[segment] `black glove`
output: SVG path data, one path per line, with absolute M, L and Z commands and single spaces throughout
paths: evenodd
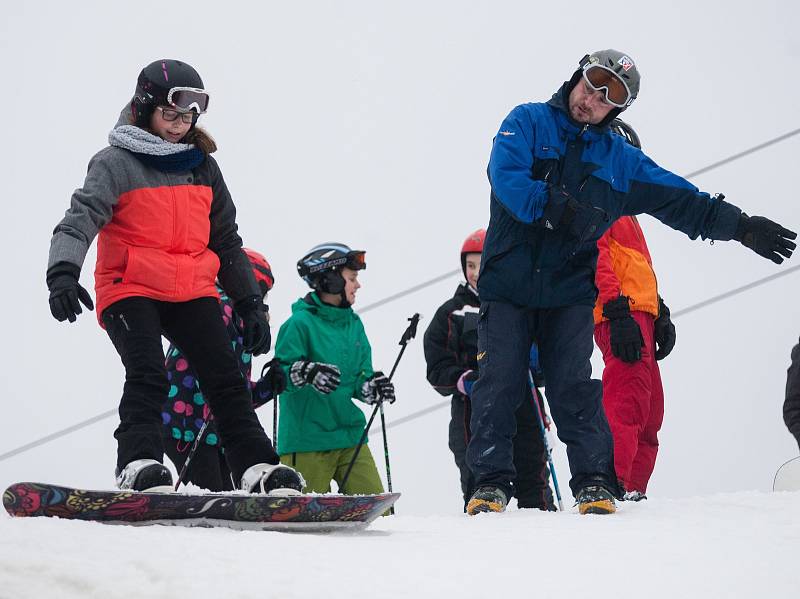
M 267 385 L 271 390 L 273 397 L 281 394 L 286 389 L 287 383 L 286 375 L 278 359 L 275 358 L 263 366 L 259 381 Z
M 301 387 L 307 384 L 311 384 L 317 391 L 323 394 L 327 394 L 337 389 L 340 383 L 341 372 L 336 365 L 306 361 L 295 361 L 290 368 L 290 376 L 292 383 L 295 387 Z
M 75 323 L 77 315 L 82 313 L 81 302 L 89 310 L 94 310 L 94 304 L 87 290 L 79 284 L 80 267 L 70 263 L 61 262 L 48 269 L 46 277 L 47 285 L 50 292 L 49 299 L 50 310 L 54 318 L 61 322 L 65 320 Z
M 733 238 L 763 257 L 769 259 L 777 264 L 781 264 L 785 258 L 789 258 L 796 247 L 795 243 L 789 240 L 796 240 L 797 234 L 764 217 L 758 216 L 750 217 L 742 213 L 735 233 Z
M 549 197 L 544 209 L 540 222 L 545 228 L 554 230 L 562 226 L 569 226 L 574 219 L 580 208 L 579 202 L 561 187 L 551 186 L 548 191 Z
M 641 357 L 641 347 L 645 344 L 639 326 L 630 314 L 629 307 L 629 298 L 625 296 L 620 296 L 604 304 L 603 309 L 603 316 L 609 320 L 610 326 L 610 342 L 613 355 L 628 363 L 637 362 Z
M 269 325 L 268 308 L 259 296 L 250 296 L 235 303 L 234 310 L 243 321 L 243 346 L 245 350 L 255 356 L 268 352 L 271 346 L 271 334 Z
M 676 340 L 676 329 L 670 318 L 670 310 L 659 295 L 659 314 L 654 323 L 654 337 L 657 348 L 655 354 L 656 361 L 661 360 L 670 354 L 674 347 Z
M 394 385 L 384 373 L 380 371 L 376 371 L 362 386 L 362 398 L 365 403 L 372 404 L 377 404 L 387 402 L 390 404 L 394 403 L 396 399 Z

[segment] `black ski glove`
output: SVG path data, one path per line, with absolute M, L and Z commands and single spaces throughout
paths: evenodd
M 92 299 L 87 290 L 79 284 L 80 268 L 72 263 L 61 262 L 48 269 L 46 277 L 47 285 L 50 292 L 49 303 L 52 315 L 60 322 L 67 320 L 75 323 L 77 315 L 82 313 L 81 302 L 88 310 L 94 310 L 94 305 Z
M 544 208 L 540 223 L 547 229 L 554 230 L 564 226 L 569 226 L 580 209 L 580 203 L 562 187 L 551 186 L 548 191 L 549 195 L 548 200 Z
M 287 384 L 287 380 L 286 375 L 278 359 L 274 358 L 263 366 L 260 379 L 258 383 L 266 385 L 271 391 L 273 397 L 279 395 L 285 391 Z
M 336 365 L 306 361 L 295 361 L 290 368 L 290 376 L 292 384 L 296 387 L 301 387 L 307 384 L 311 384 L 314 389 L 323 394 L 327 394 L 337 389 L 340 383 L 341 372 Z
M 610 326 L 610 342 L 613 355 L 628 363 L 637 362 L 641 357 L 641 347 L 645 344 L 639 326 L 630 314 L 629 307 L 629 298 L 625 296 L 620 296 L 615 299 L 605 303 L 603 307 L 603 316 L 609 320 Z
M 797 244 L 790 240 L 796 239 L 797 234 L 764 217 L 758 216 L 750 217 L 742 213 L 735 233 L 733 238 L 763 257 L 769 259 L 777 264 L 781 264 L 785 258 L 790 258 Z
M 243 346 L 245 350 L 255 356 L 268 352 L 271 346 L 271 335 L 268 314 L 268 309 L 259 296 L 250 296 L 235 303 L 234 310 L 242 320 L 243 326 Z
M 676 341 L 676 329 L 670 318 L 670 310 L 659 295 L 659 314 L 654 323 L 654 337 L 657 348 L 655 352 L 655 358 L 658 362 L 669 355 L 673 349 Z
M 394 403 L 396 399 L 394 385 L 382 371 L 377 371 L 362 385 L 362 399 L 365 403 L 372 404 L 377 404 L 387 402 L 390 404 Z

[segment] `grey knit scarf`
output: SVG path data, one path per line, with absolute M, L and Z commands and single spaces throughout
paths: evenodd
M 180 153 L 194 148 L 194 144 L 176 143 L 171 143 L 145 130 L 133 125 L 122 125 L 115 128 L 109 133 L 108 140 L 110 145 L 131 151 L 140 154 L 144 154 L 152 156 L 166 156 Z

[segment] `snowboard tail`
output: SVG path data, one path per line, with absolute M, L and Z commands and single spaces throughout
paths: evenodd
M 796 457 L 788 461 L 781 466 L 776 473 L 773 483 L 773 491 L 800 491 L 800 457 Z
M 86 490 L 41 483 L 22 482 L 8 486 L 3 495 L 3 506 L 12 517 L 32 517 L 39 516 L 132 525 L 171 525 L 212 527 L 219 526 L 248 530 L 272 530 L 323 531 L 364 528 L 393 505 L 400 493 L 349 496 L 343 495 L 307 495 L 285 496 L 242 494 L 212 494 L 150 493 L 130 491 L 108 491 Z

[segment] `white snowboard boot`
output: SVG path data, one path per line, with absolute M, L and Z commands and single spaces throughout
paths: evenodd
M 290 467 L 279 463 L 274 465 L 265 463 L 260 463 L 252 466 L 246 470 L 242 477 L 240 486 L 242 490 L 252 493 L 287 496 L 294 495 L 301 495 L 306 482 L 297 471 Z
M 172 476 L 168 468 L 161 463 L 153 459 L 139 459 L 128 463 L 122 470 L 116 473 L 116 485 L 121 490 L 130 490 L 144 492 L 173 492 Z

